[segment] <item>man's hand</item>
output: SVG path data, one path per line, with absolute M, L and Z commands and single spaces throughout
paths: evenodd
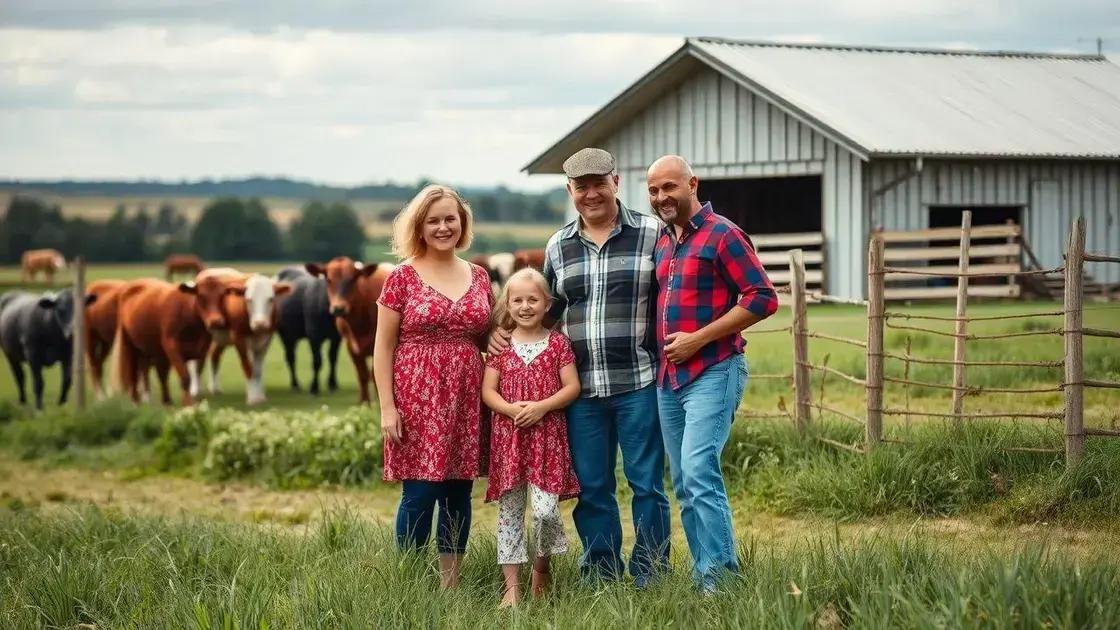
M 495 355 L 503 351 L 509 346 L 512 332 L 497 327 L 490 333 L 487 349 L 488 355 Z
M 703 341 L 696 333 L 676 332 L 666 336 L 665 354 L 667 359 L 672 363 L 677 364 L 686 361 L 694 355 L 703 345 Z
M 548 412 L 548 408 L 540 401 L 534 402 L 519 402 L 513 404 L 522 406 L 521 410 L 513 419 L 513 423 L 520 428 L 528 428 L 540 422 L 544 415 Z

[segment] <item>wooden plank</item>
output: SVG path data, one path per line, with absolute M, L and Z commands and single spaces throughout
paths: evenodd
M 780 266 L 784 262 L 788 265 L 788 251 L 768 251 L 756 253 L 760 262 L 765 266 Z M 804 254 L 804 262 L 807 264 L 819 264 L 823 262 L 823 252 L 819 251 L 806 251 Z
M 866 375 L 866 437 L 869 449 L 876 446 L 882 441 L 882 422 L 884 385 L 883 356 L 884 348 L 885 300 L 883 266 L 884 242 L 876 235 L 871 236 L 868 254 L 868 285 Z
M 901 267 L 897 269 L 911 269 L 916 272 L 920 271 L 921 275 L 898 272 L 889 272 L 885 273 L 887 281 L 910 280 L 918 280 L 932 277 L 955 277 L 959 270 L 957 265 L 932 265 L 927 267 Z M 989 274 L 996 276 L 1006 273 L 1017 273 L 1021 271 L 1021 266 L 1017 264 L 983 264 L 979 265 L 969 265 L 969 274 Z M 946 274 L 941 276 L 937 274 Z
M 805 286 L 806 282 L 806 271 L 802 258 L 803 252 L 799 249 L 789 250 L 789 273 L 792 277 L 791 283 L 793 343 L 794 355 L 794 384 L 796 403 L 796 423 L 800 432 L 804 432 L 810 421 L 810 409 L 809 405 L 811 400 L 808 346 L 806 296 Z
M 74 262 L 75 272 L 75 281 L 72 289 L 74 308 L 72 318 L 72 328 L 73 334 L 71 365 L 73 390 L 73 399 L 76 409 L 82 412 L 86 407 L 86 383 L 85 374 L 87 338 L 87 333 L 85 305 L 86 269 L 84 258 L 79 256 Z
M 960 229 L 956 227 L 932 228 L 919 230 L 899 231 L 885 231 L 881 232 L 885 242 L 889 245 L 894 243 L 917 242 L 939 240 L 958 240 L 960 236 Z M 1020 236 L 1022 232 L 1021 226 L 1015 224 L 991 225 L 974 226 L 973 231 L 973 239 L 1000 238 L 1011 236 Z
M 959 258 L 959 246 L 950 246 L 948 247 L 918 247 L 887 249 L 885 253 L 885 260 L 889 262 L 898 261 L 909 261 L 955 259 Z M 977 258 L 1001 256 L 1020 256 L 1021 246 L 1018 242 L 1013 244 L 983 245 L 971 247 L 970 254 L 972 258 Z
M 962 223 L 960 231 L 960 237 L 956 303 L 955 321 L 954 356 L 953 377 L 954 387 L 952 399 L 952 411 L 958 423 L 963 412 L 963 406 L 965 390 L 965 349 L 967 328 L 966 313 L 968 297 L 969 278 L 968 278 L 971 235 L 972 214 L 970 210 L 965 210 L 962 214 Z
M 953 286 L 941 287 L 886 288 L 885 292 L 886 299 L 891 300 L 922 299 L 941 299 L 954 298 L 957 294 L 957 288 Z M 968 286 L 968 297 L 1018 297 L 1020 292 L 1019 285 L 985 285 L 983 286 Z
M 781 247 L 794 248 L 806 246 L 821 245 L 824 241 L 823 233 L 819 232 L 805 232 L 801 233 L 784 233 L 751 235 L 751 238 L 757 248 Z
M 771 271 L 767 268 L 766 273 L 771 282 L 777 285 L 791 284 L 792 280 L 791 272 L 787 270 L 779 270 Z M 810 285 L 814 284 L 819 285 L 823 282 L 823 272 L 820 270 L 806 270 L 804 273 L 805 282 Z
M 1082 458 L 1084 450 L 1083 397 L 1083 339 L 1082 335 L 1083 315 L 1083 261 L 1085 234 L 1084 218 L 1077 216 L 1069 237 L 1066 258 L 1064 300 L 1064 328 L 1067 332 L 1064 337 L 1065 383 L 1064 394 L 1065 400 L 1064 411 L 1066 460 L 1067 466 L 1072 466 Z

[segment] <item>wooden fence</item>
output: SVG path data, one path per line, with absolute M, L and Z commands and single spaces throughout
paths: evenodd
M 787 295 L 793 316 L 790 327 L 747 331 L 749 335 L 791 333 L 794 368 L 791 373 L 752 375 L 751 379 L 777 379 L 793 383 L 794 408 L 743 414 L 752 418 L 789 417 L 803 431 L 810 425 L 814 410 L 865 426 L 865 443 L 843 444 L 820 437 L 814 438 L 848 450 L 863 452 L 885 442 L 904 443 L 884 436 L 883 417 L 924 417 L 949 419 L 957 423 L 972 419 L 996 419 L 1064 421 L 1065 449 L 1009 448 L 1014 451 L 1064 452 L 1069 465 L 1081 458 L 1085 436 L 1120 437 L 1120 430 L 1083 426 L 1083 392 L 1085 388 L 1120 388 L 1120 382 L 1088 379 L 1083 376 L 1082 340 L 1085 336 L 1120 339 L 1120 332 L 1082 327 L 1083 303 L 1082 270 L 1084 261 L 1120 263 L 1120 258 L 1084 251 L 1084 222 L 1078 218 L 1071 232 L 1066 266 L 1053 269 L 1011 269 L 1001 263 L 969 264 L 976 254 L 971 238 L 977 231 L 988 236 L 996 233 L 988 226 L 972 229 L 970 212 L 965 212 L 957 236 L 957 264 L 954 270 L 924 267 L 890 267 L 885 245 L 893 235 L 881 232 L 872 235 L 868 252 L 868 301 L 850 300 L 808 290 L 806 286 L 804 254 L 799 248 L 788 252 L 790 285 L 778 289 Z M 1065 304 L 1062 310 L 993 316 L 968 316 L 968 297 L 994 295 L 970 285 L 976 279 L 999 278 L 1006 296 L 1025 278 L 1064 272 Z M 886 309 L 892 295 L 886 285 L 889 278 L 904 275 L 923 276 L 933 275 L 956 278 L 952 293 L 956 300 L 955 315 L 948 317 Z M 1034 360 L 968 360 L 968 343 L 998 341 L 1037 336 L 1061 336 L 1064 340 L 1063 356 Z M 867 309 L 867 336 L 864 341 L 810 329 L 807 305 L 810 300 L 865 305 Z M 1064 393 L 1065 408 L 1012 412 L 967 412 L 964 405 L 967 398 L 993 393 L 1023 395 L 1050 394 Z M 971 368 L 1011 367 L 1055 372 L 1054 382 L 1031 387 L 991 387 L 969 386 L 967 376 Z M 885 328 L 953 338 L 953 359 L 916 356 L 908 345 L 903 355 L 885 350 Z M 829 366 L 826 359 L 818 364 L 809 361 L 809 341 L 815 338 L 862 348 L 866 355 L 866 373 L 864 379 Z M 863 416 L 825 404 L 824 378 L 831 377 L 864 388 L 866 405 Z M 969 323 L 1012 319 L 1051 318 L 1064 317 L 1064 326 L 1057 328 L 1027 326 L 1025 330 L 984 334 L 969 332 Z M 910 408 L 910 390 L 914 386 L 952 391 L 951 406 L 943 411 L 914 410 Z M 929 382 L 909 378 L 912 364 L 953 366 L 951 382 Z M 905 387 L 905 403 L 901 409 L 883 404 L 886 385 Z M 903 377 L 888 376 L 884 365 L 886 361 L 902 361 Z M 924 321 L 952 323 L 952 332 L 914 325 Z M 820 375 L 818 401 L 812 399 L 812 374 Z M 895 293 L 893 297 L 900 300 L 910 295 Z
M 884 299 L 895 300 L 952 298 L 957 295 L 957 284 L 951 281 L 964 271 L 971 271 L 973 278 L 984 278 L 983 284 L 966 284 L 969 296 L 986 297 L 1018 297 L 1021 292 L 1019 277 L 1022 270 L 1022 229 L 1011 221 L 1002 225 L 987 225 L 970 228 L 967 240 L 962 240 L 962 231 L 956 227 L 903 231 L 881 231 L 876 234 L 884 246 Z
M 1068 463 L 1075 462 L 1083 456 L 1085 436 L 1120 437 L 1120 430 L 1084 426 L 1084 409 L 1083 394 L 1085 388 L 1120 389 L 1120 382 L 1088 379 L 1084 378 L 1083 347 L 1084 337 L 1120 339 L 1120 331 L 1089 328 L 1083 326 L 1084 278 L 1083 270 L 1085 261 L 1095 262 L 1120 263 L 1120 257 L 1085 251 L 1085 227 L 1083 219 L 1078 216 L 1071 231 L 1066 255 L 1064 300 L 1065 368 L 1065 410 L 1066 458 Z
M 790 251 L 797 249 L 802 251 L 802 268 L 804 276 L 803 285 L 812 291 L 820 291 L 824 284 L 827 271 L 823 234 L 819 232 L 767 234 L 752 235 L 752 240 L 757 252 L 759 259 L 772 283 L 776 286 L 789 286 L 793 280 L 793 270 L 788 267 Z M 783 304 L 787 304 L 788 291 L 778 296 Z

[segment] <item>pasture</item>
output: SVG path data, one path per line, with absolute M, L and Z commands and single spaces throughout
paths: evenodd
M 669 624 L 702 627 L 1004 627 L 1011 626 L 1108 627 L 1115 618 L 1120 569 L 1111 551 L 1120 543 L 1120 441 L 1090 438 L 1084 465 L 1067 473 L 1059 455 L 1004 450 L 1061 446 L 1061 421 L 971 422 L 962 427 L 919 417 L 886 419 L 885 435 L 910 439 L 914 446 L 885 445 L 871 455 L 855 454 L 797 435 L 789 418 L 749 419 L 748 414 L 793 412 L 790 383 L 761 378 L 749 384 L 724 460 L 746 577 L 711 601 L 691 594 L 686 575 L 687 554 L 674 501 L 674 574 L 650 590 L 580 583 L 573 552 L 557 561 L 555 597 L 511 611 L 497 611 L 499 572 L 493 563 L 495 506 L 481 502 L 484 481 L 476 484 L 475 524 L 461 591 L 440 593 L 429 555 L 398 555 L 390 529 L 399 488 L 380 482 L 380 447 L 375 410 L 358 410 L 354 370 L 344 350 L 338 361 L 339 391 L 317 397 L 291 391 L 278 340 L 268 353 L 265 374 L 268 403 L 245 412 L 243 378 L 231 351 L 221 368 L 222 394 L 209 396 L 201 410 L 174 413 L 110 402 L 79 416 L 53 410 L 58 367 L 46 373 L 48 410 L 38 415 L 12 410 L 13 384 L 5 365 L 0 371 L 0 444 L 0 622 L 6 627 L 58 626 L 333 627 L 384 625 L 396 627 L 640 627 Z M 1061 310 L 1055 303 L 975 302 L 968 314 L 997 318 L 969 329 L 980 334 L 1061 328 L 1060 318 L 1000 319 L 1023 313 Z M 970 342 L 969 359 L 1061 359 L 1060 335 Z M 790 333 L 746 333 L 751 374 L 783 374 L 793 369 Z M 1061 369 L 994 367 L 969 371 L 969 383 L 990 388 L 1061 383 Z M 810 329 L 862 340 L 867 318 L 861 307 L 817 305 L 808 308 Z M 1032 395 L 986 394 L 965 399 L 968 411 L 1002 412 L 1061 409 L 1061 392 Z M 815 337 L 808 344 L 811 361 L 863 377 L 863 350 Z M 951 359 L 951 339 L 888 328 L 887 351 Z M 1120 340 L 1086 339 L 1085 377 L 1120 380 Z M 889 385 L 885 396 L 890 406 L 944 412 L 951 404 L 946 390 Z M 1110 427 L 1120 424 L 1120 394 L 1106 390 L 1086 391 L 1086 425 Z M 862 416 L 863 389 L 828 376 L 822 397 L 839 409 Z M 814 415 L 813 433 L 846 445 L 860 440 L 862 428 L 839 417 Z M 1120 309 L 1114 304 L 1087 304 L 1085 327 L 1120 329 Z M 89 279 L 161 275 L 157 265 L 91 266 Z M 910 378 L 927 382 L 950 382 L 948 365 L 911 366 Z M 952 316 L 948 303 L 890 307 L 890 311 Z M 785 328 L 791 320 L 784 307 L 759 330 Z M 306 383 L 310 360 L 306 346 L 299 346 L 299 377 Z M 627 542 L 631 537 L 627 487 L 620 492 Z M 244 270 L 272 273 L 280 264 L 237 264 Z M 0 269 L 0 282 L 18 281 L 18 270 Z M 905 366 L 888 361 L 887 374 L 901 375 Z M 813 373 L 814 401 L 821 389 L 821 375 Z

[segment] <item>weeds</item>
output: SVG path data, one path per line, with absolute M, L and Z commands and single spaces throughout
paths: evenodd
M 1017 551 L 1009 557 L 983 552 L 950 555 L 916 539 L 891 540 L 879 537 L 801 543 L 784 549 L 741 546 L 742 578 L 726 583 L 724 593 L 712 598 L 699 597 L 691 587 L 683 556 L 676 554 L 673 571 L 648 590 L 637 591 L 626 583 L 593 585 L 581 583 L 574 553 L 554 561 L 554 591 L 549 598 L 506 611 L 497 609 L 500 587 L 493 538 L 481 532 L 472 536 L 458 590 L 439 591 L 433 552 L 399 553 L 389 530 L 337 513 L 295 534 L 257 525 L 230 525 L 198 520 L 177 521 L 115 516 L 90 509 L 50 518 L 31 512 L 0 512 L 0 569 L 7 576 L 0 588 L 0 622 L 6 627 L 69 627 L 83 623 L 106 627 L 525 627 L 628 628 L 662 626 L 711 628 L 718 627 L 1108 627 L 1120 613 L 1120 568 L 1101 561 L 1080 563 L 1039 550 Z

